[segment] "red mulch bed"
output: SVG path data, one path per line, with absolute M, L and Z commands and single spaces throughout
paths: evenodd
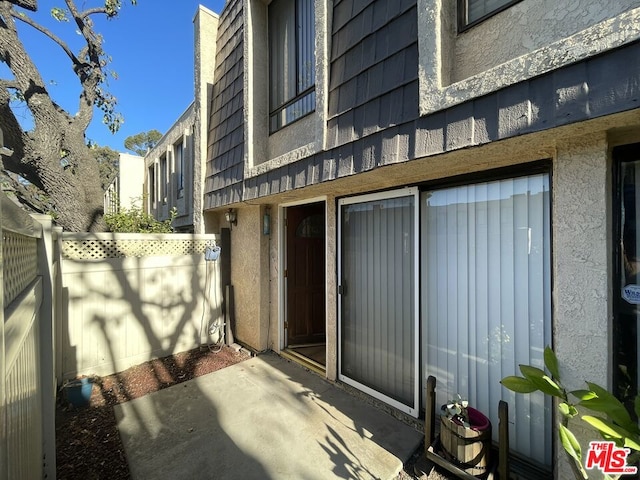
M 119 480 L 131 478 L 124 449 L 118 431 L 113 406 L 226 367 L 240 362 L 250 357 L 245 353 L 224 346 L 218 354 L 206 348 L 198 349 L 146 362 L 119 373 L 104 377 L 96 377 L 89 406 L 76 408 L 65 402 L 60 391 L 56 412 L 56 468 L 57 478 L 61 480 L 84 479 L 82 480 L 101 479 Z

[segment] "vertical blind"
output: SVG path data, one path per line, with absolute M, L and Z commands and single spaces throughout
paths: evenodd
M 295 97 L 296 82 L 295 81 L 296 35 L 295 0 L 275 0 L 269 6 L 269 59 L 271 71 L 270 94 L 270 110 L 273 110 Z
M 274 0 L 269 6 L 269 48 L 270 80 L 270 128 L 272 132 L 314 110 L 315 110 L 315 90 L 311 90 L 315 83 L 315 23 L 314 2 L 310 0 Z
M 315 84 L 315 25 L 314 2 L 311 0 L 296 0 L 297 6 L 296 10 L 298 38 L 298 55 L 297 62 L 298 68 L 297 89 L 297 93 L 300 94 Z
M 542 394 L 517 395 L 501 387 L 500 380 L 507 375 L 520 375 L 518 364 L 528 364 L 543 368 L 543 349 L 551 341 L 549 180 L 547 173 L 530 176 L 426 192 L 421 193 L 421 302 L 423 379 L 432 374 L 438 379 L 438 405 L 459 394 L 468 398 L 471 405 L 488 415 L 494 426 L 494 439 L 497 439 L 497 412 L 499 399 L 509 402 L 511 448 L 541 463 L 551 465 L 551 405 Z
M 341 357 L 340 372 L 342 380 L 352 380 L 404 405 L 414 409 L 417 396 L 416 359 L 416 336 L 415 279 L 416 267 L 415 236 L 416 230 L 415 195 L 404 197 L 378 199 L 341 206 L 341 331 Z

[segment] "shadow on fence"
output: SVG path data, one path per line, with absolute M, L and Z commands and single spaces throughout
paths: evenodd
M 204 260 L 204 248 L 218 242 L 218 237 L 211 235 L 147 235 L 143 237 L 127 235 L 81 235 L 63 234 L 59 239 L 62 254 L 59 286 L 64 295 L 59 321 L 62 378 L 70 378 L 81 374 L 115 375 L 131 366 L 189 350 L 224 338 L 215 336 L 223 327 L 223 305 L 220 262 Z M 217 442 L 221 442 L 236 456 L 244 456 L 246 464 L 262 478 L 270 478 L 258 460 L 238 447 L 219 425 L 216 406 L 208 402 L 208 424 L 215 433 Z M 145 401 L 143 409 L 134 401 L 126 411 L 135 418 L 134 423 L 144 428 L 144 417 L 152 416 L 162 419 L 171 414 L 151 397 Z M 158 384 L 179 382 L 170 368 L 161 361 L 151 363 Z M 147 431 L 145 435 L 151 443 L 168 433 L 162 420 L 157 431 Z M 120 393 L 129 399 L 134 397 L 122 381 Z M 173 243 L 188 243 L 186 249 Z M 158 448 L 167 443 L 158 442 Z

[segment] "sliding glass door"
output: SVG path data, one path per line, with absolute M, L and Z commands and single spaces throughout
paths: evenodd
M 401 190 L 344 199 L 339 202 L 339 226 L 340 230 L 339 279 L 340 344 L 339 379 L 415 416 L 418 414 L 418 312 L 417 289 L 418 282 L 417 251 L 418 218 L 417 213 L 417 188 Z
M 510 405 L 510 445 L 513 450 L 546 465 L 551 465 L 552 445 L 551 404 L 541 394 L 517 395 L 503 388 L 499 381 L 506 376 L 519 374 L 519 363 L 543 367 L 543 350 L 551 341 L 550 189 L 548 173 L 420 192 L 413 188 L 343 199 L 339 203 L 339 376 L 341 380 L 416 416 L 419 412 L 419 392 L 429 374 L 437 377 L 437 404 L 442 404 L 459 393 L 491 418 L 497 441 L 498 401 L 504 398 Z
M 438 380 L 438 404 L 444 403 L 458 393 L 469 399 L 470 404 L 489 415 L 497 435 L 497 409 L 499 399 L 507 399 L 510 409 L 510 447 L 516 451 L 547 465 L 551 465 L 551 405 L 541 394 L 517 395 L 501 387 L 500 380 L 505 376 L 519 374 L 519 363 L 543 367 L 543 348 L 551 342 L 550 230 L 549 179 L 547 173 L 529 176 L 422 192 L 421 199 L 421 303 L 423 378 L 433 374 Z

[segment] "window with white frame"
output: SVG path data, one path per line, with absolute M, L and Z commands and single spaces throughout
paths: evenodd
M 315 17 L 313 0 L 273 0 L 268 8 L 269 63 L 270 67 L 269 78 L 269 131 L 272 133 L 314 111 L 316 102 L 315 89 Z
M 547 471 L 552 462 L 552 441 L 551 402 L 540 393 L 517 395 L 499 384 L 503 377 L 519 374 L 519 363 L 543 368 L 544 347 L 551 344 L 551 261 L 550 185 L 547 171 L 527 175 L 422 191 L 412 188 L 339 199 L 339 243 L 338 266 L 339 290 L 339 379 L 411 414 L 419 413 L 418 393 L 424 390 L 424 380 L 432 374 L 437 380 L 437 404 L 443 404 L 460 393 L 497 425 L 499 400 L 509 402 L 510 447 L 513 451 L 535 461 Z
M 184 145 L 183 140 L 174 145 L 174 158 L 176 175 L 176 179 L 177 197 L 180 198 L 184 196 Z
M 487 18 L 522 0 L 458 0 L 458 9 L 459 29 L 462 30 Z
M 417 205 L 418 191 L 416 187 L 340 199 L 339 204 L 340 251 L 339 256 L 339 342 L 340 348 L 339 379 L 374 396 L 405 412 L 417 417 L 419 412 L 418 307 L 418 224 Z

